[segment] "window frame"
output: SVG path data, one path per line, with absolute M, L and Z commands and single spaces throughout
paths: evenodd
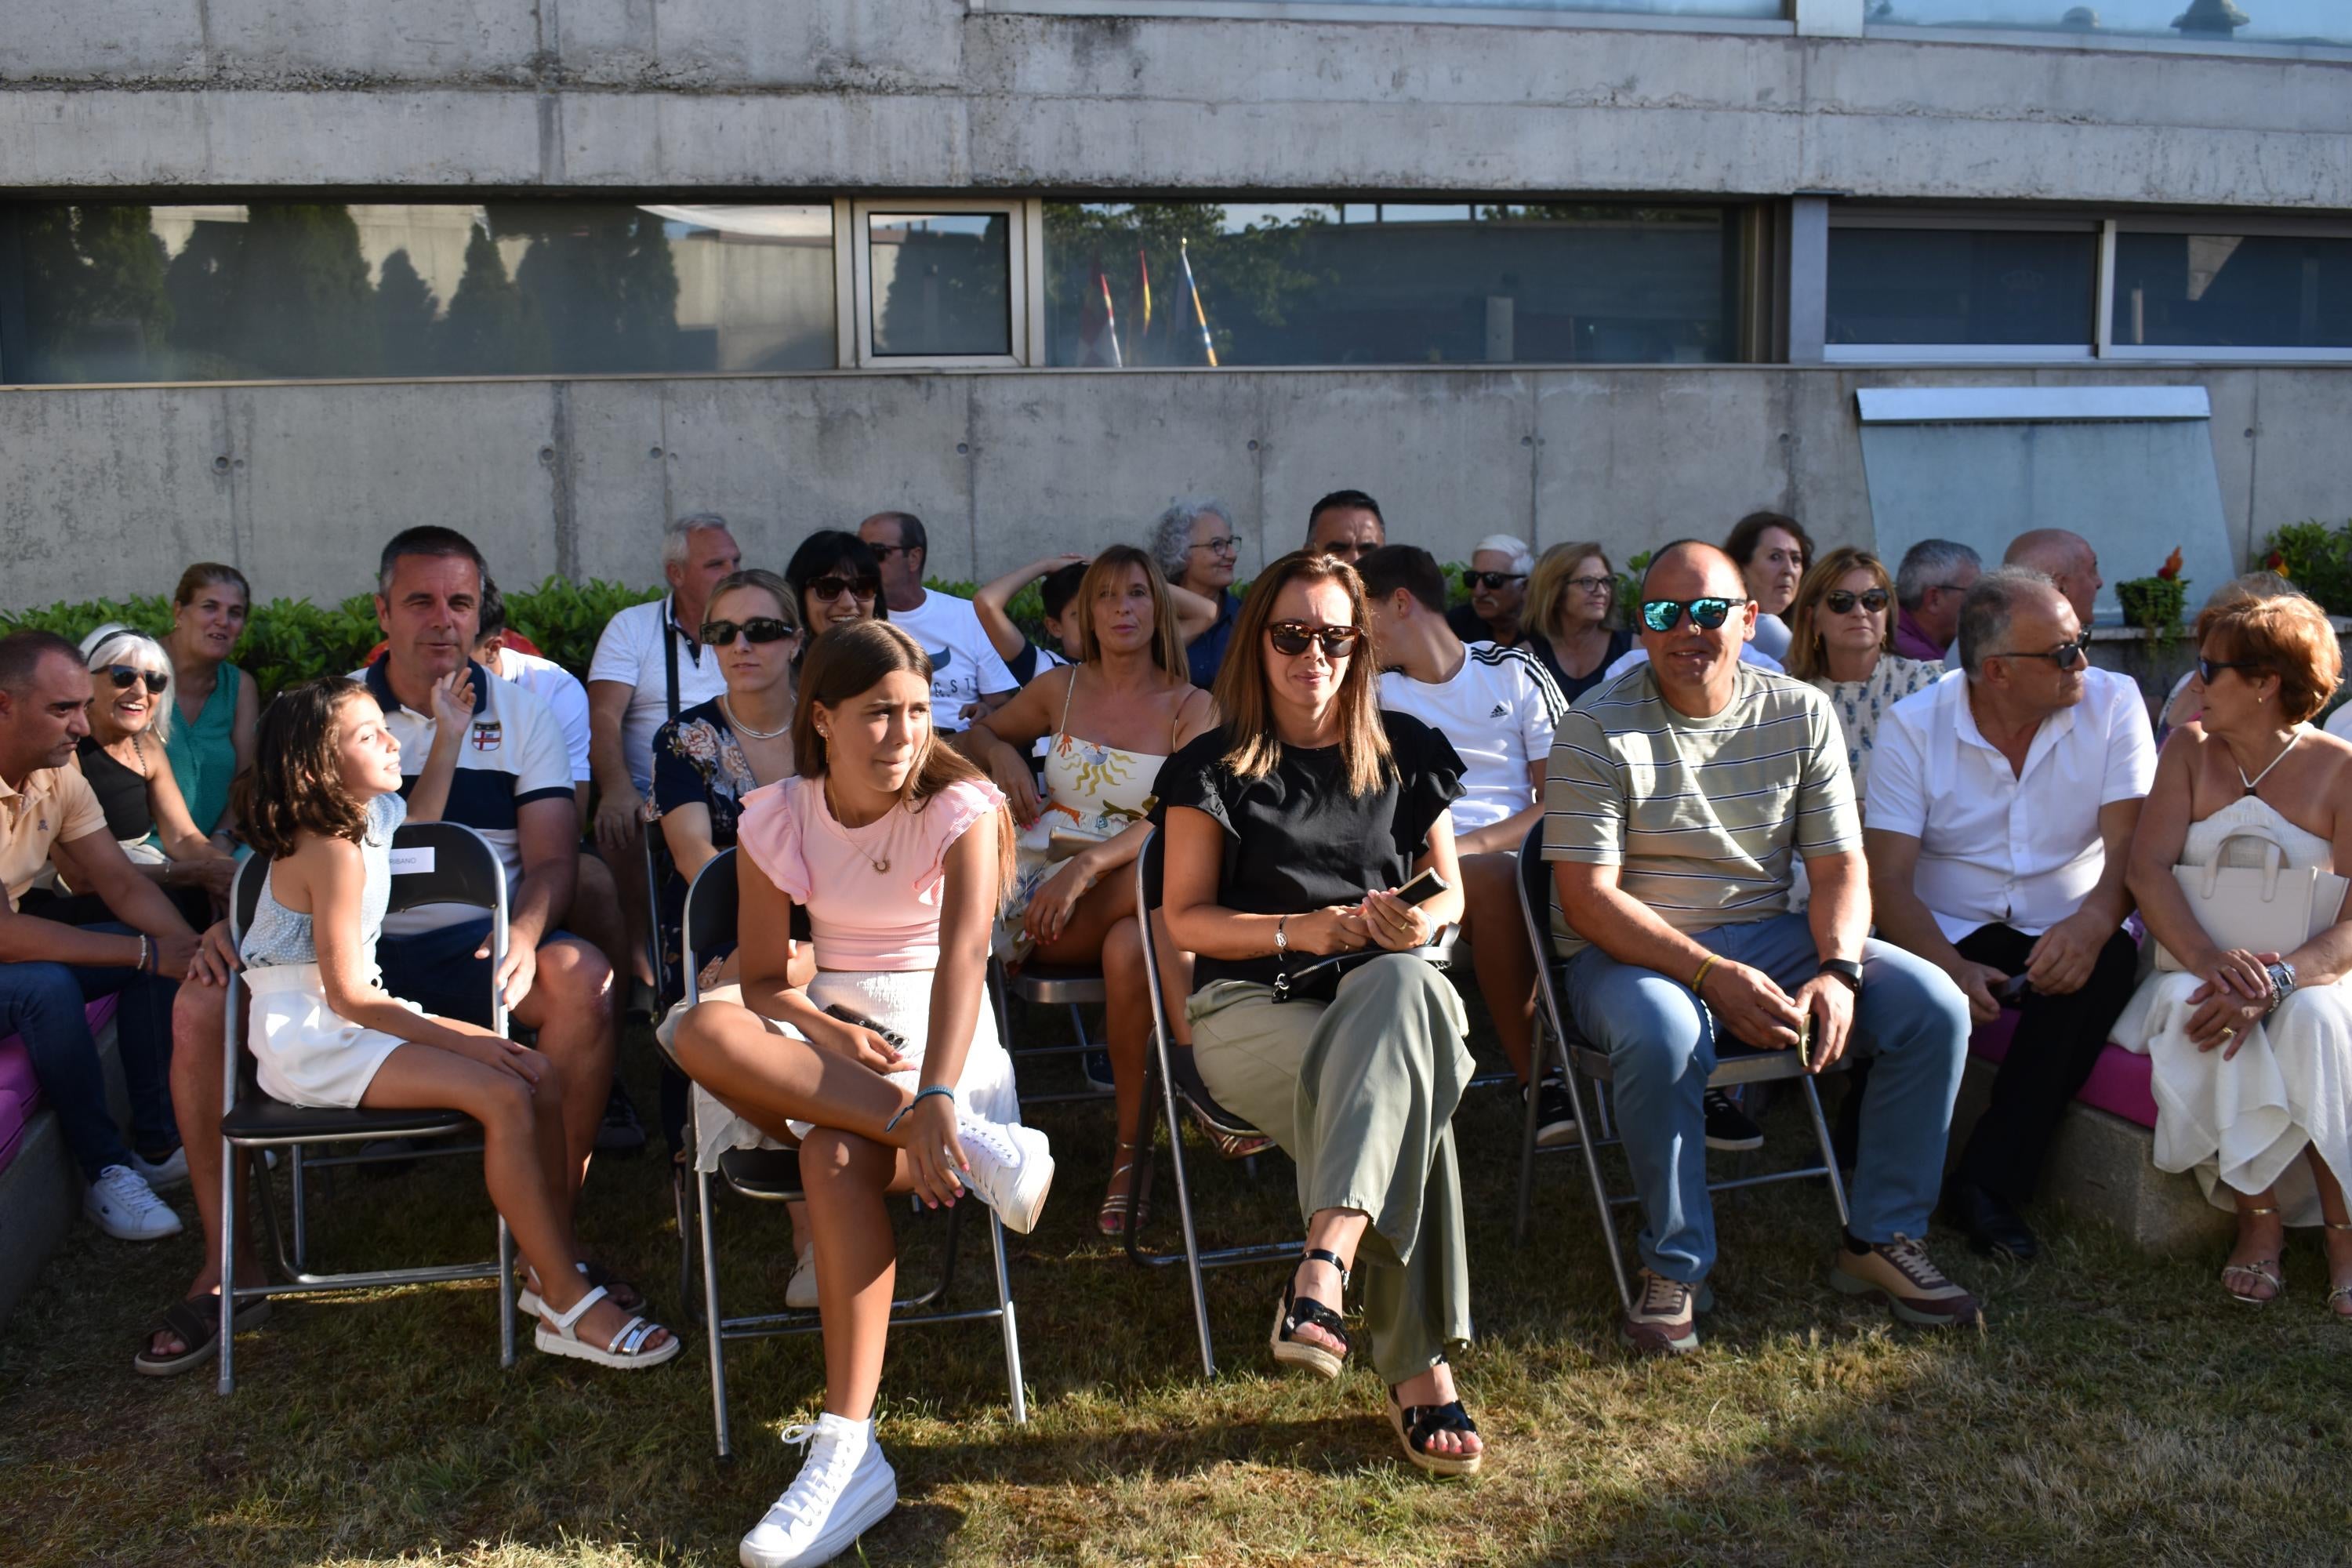
M 1268 21 L 1299 23 L 1376 24 L 1622 29 L 1793 37 L 1801 31 L 1800 14 L 1820 0 L 1782 0 L 1778 17 L 1675 16 L 1619 11 L 1557 11 L 1498 5 L 1455 6 L 1437 4 L 1355 5 L 1344 0 L 1118 0 L 1115 5 L 1105 0 L 966 0 L 972 12 L 1093 18 Z
M 866 370 L 920 370 L 1031 367 L 1044 359 L 1042 308 L 1043 247 L 1042 199 L 1034 196 L 936 198 L 867 195 L 836 201 L 836 233 L 851 236 L 848 246 L 835 245 L 836 301 L 847 301 L 841 322 L 840 366 Z M 1006 216 L 1008 352 L 998 353 L 877 353 L 873 347 L 873 278 L 870 218 L 899 213 L 972 214 Z M 838 287 L 845 268 L 850 274 L 847 291 Z
M 1840 343 L 1827 341 L 1828 250 L 1822 251 L 1823 363 L 1845 364 L 2080 364 L 2097 359 L 2096 338 L 2112 279 L 2112 247 L 2100 219 L 1994 213 L 1914 212 L 1891 208 L 1844 208 L 1832 202 L 1827 217 L 1830 229 L 1950 230 L 1975 233 L 2087 233 L 2094 237 L 2093 336 L 2079 344 Z
M 2352 364 L 2352 345 L 2330 347 L 2172 345 L 2138 345 L 2116 342 L 2113 338 L 2117 240 L 2122 234 L 2216 234 L 2246 237 L 2352 239 L 2352 221 L 2316 219 L 2308 220 L 2159 215 L 2149 216 L 2112 217 L 2102 222 L 2102 259 L 2097 353 L 2099 359 L 2136 363 L 2294 364 Z

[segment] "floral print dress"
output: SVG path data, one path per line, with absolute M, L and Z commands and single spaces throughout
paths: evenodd
M 1869 678 L 1859 681 L 1834 682 L 1822 677 L 1811 683 L 1828 697 L 1846 742 L 1854 798 L 1858 807 L 1864 801 L 1876 728 L 1885 710 L 1896 702 L 1934 684 L 1947 673 L 1942 660 L 1916 660 L 1884 652 Z
M 655 819 L 682 806 L 699 805 L 709 811 L 713 846 L 722 850 L 735 846 L 741 799 L 759 785 L 719 699 L 684 710 L 657 731 L 653 742 L 653 791 L 648 816 Z M 667 990 L 682 988 L 682 929 L 687 882 L 673 871 L 666 877 L 660 900 L 663 967 Z M 664 995 L 665 1005 L 677 998 Z

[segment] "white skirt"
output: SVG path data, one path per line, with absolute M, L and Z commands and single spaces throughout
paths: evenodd
M 889 972 L 820 972 L 808 987 L 809 1000 L 821 1008 L 836 1004 L 881 1024 L 905 1038 L 908 1067 L 887 1076 L 890 1081 L 912 1091 L 921 1080 L 933 970 Z M 984 994 L 980 999 L 972 1037 L 955 1088 L 960 1106 L 982 1119 L 1003 1124 L 1018 1124 L 1019 1106 L 1012 1063 L 997 1036 L 993 1009 Z M 715 1171 L 721 1154 L 733 1148 L 783 1147 L 696 1084 L 690 1095 L 698 1169 Z M 741 1003 L 740 986 L 730 984 L 704 992 L 703 1000 Z M 805 1037 L 789 1026 L 768 1020 L 769 1028 L 793 1039 Z M 813 1124 L 797 1121 L 787 1123 L 796 1137 L 805 1137 Z
M 391 1035 L 353 1025 L 333 1013 L 327 1004 L 317 964 L 265 965 L 245 971 L 243 980 L 250 994 L 248 1041 L 257 1061 L 259 1084 L 274 1100 L 307 1108 L 350 1108 L 357 1106 L 378 1069 L 392 1052 L 407 1042 Z M 422 1008 L 403 1000 L 401 1005 L 422 1016 Z

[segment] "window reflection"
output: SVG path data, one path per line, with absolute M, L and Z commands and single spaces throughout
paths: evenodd
M 2117 234 L 2113 340 L 2118 346 L 2147 346 L 2352 349 L 2352 239 L 2301 237 L 2137 233 Z
M 1347 203 L 1275 205 L 1207 203 L 1046 204 L 1045 210 L 1048 363 L 1060 365 L 1147 366 L 1224 365 L 1710 362 L 1734 357 L 1738 228 L 1722 207 L 1577 203 L 1493 205 Z
M 1866 21 L 1885 25 L 1992 27 L 2049 32 L 2056 42 L 2108 36 L 2172 38 L 2185 41 L 2297 44 L 2352 44 L 2352 8 L 2340 0 L 2095 0 L 2087 5 L 2070 0 L 1867 0 Z
M 830 206 L 637 206 L 608 203 L 509 203 L 480 205 L 264 204 L 172 205 L 26 204 L 0 206 L 0 370 L 13 383 L 774 370 L 831 366 L 835 361 Z
M 2096 237 L 2091 233 L 1832 227 L 1829 245 L 1827 341 L 1838 344 L 1901 345 L 2066 345 L 2088 348 L 2095 306 Z
M 1788 16 L 1788 0 L 1361 0 L 1367 4 L 1432 9 L 1467 7 L 1560 12 L 1577 12 L 1636 15 L 1778 19 Z
M 871 349 L 877 355 L 1005 354 L 1011 353 L 1009 214 L 1002 213 L 871 213 L 868 225 L 872 280 Z

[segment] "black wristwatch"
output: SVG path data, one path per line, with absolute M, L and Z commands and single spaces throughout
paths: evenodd
M 1843 959 L 1828 959 L 1821 962 L 1816 974 L 1832 976 L 1846 985 L 1854 994 L 1859 995 L 1864 984 L 1864 966 L 1857 961 Z

